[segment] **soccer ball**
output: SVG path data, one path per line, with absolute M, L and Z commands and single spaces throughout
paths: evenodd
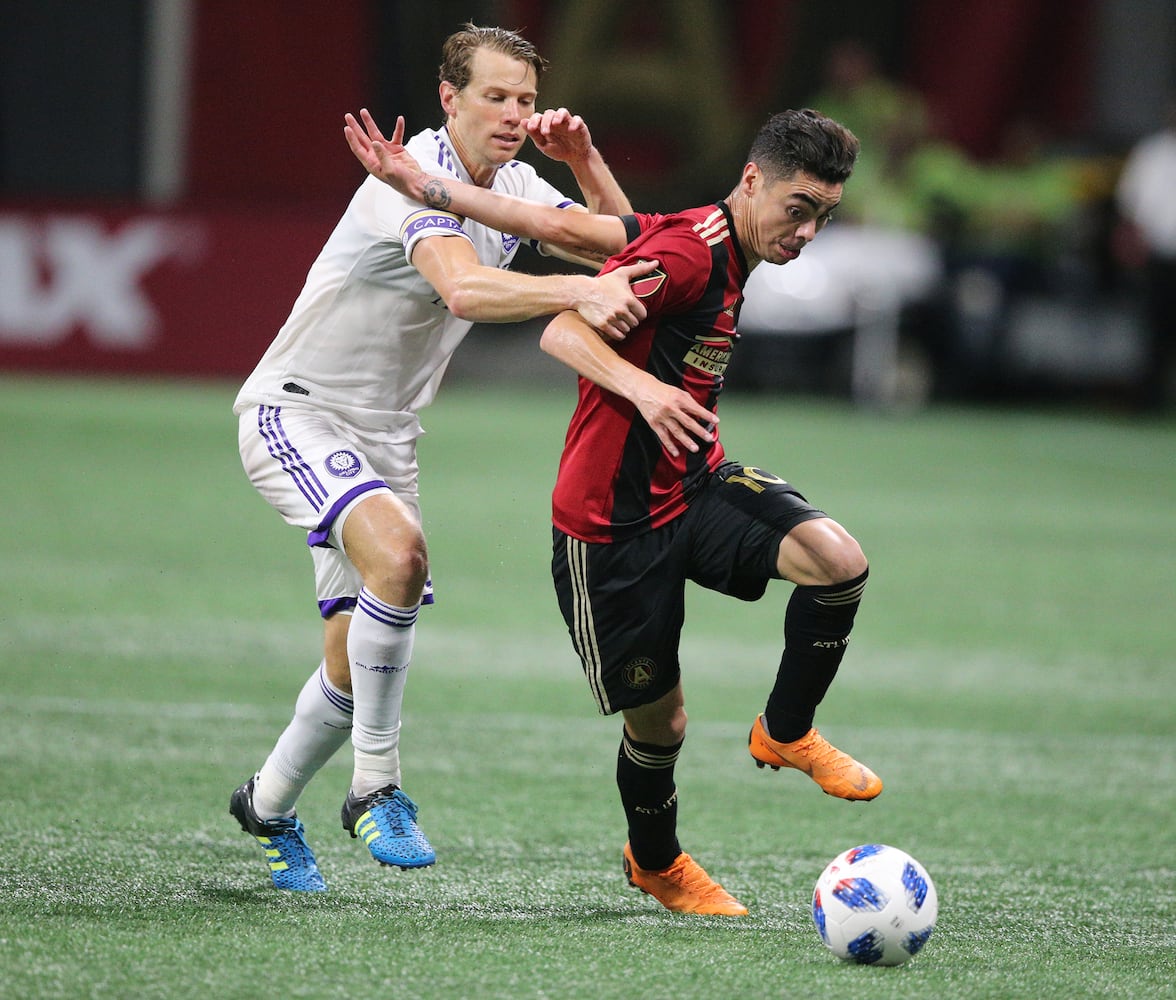
M 866 844 L 845 851 L 830 862 L 817 880 L 812 897 L 812 917 L 824 943 L 840 959 L 861 964 L 892 966 L 906 962 L 926 944 L 935 926 L 938 909 L 937 893 L 932 880 L 918 861 L 899 849 L 881 844 Z

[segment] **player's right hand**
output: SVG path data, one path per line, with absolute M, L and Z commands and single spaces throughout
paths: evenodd
M 384 136 L 367 109 L 361 109 L 362 127 L 350 113 L 346 113 L 344 135 L 352 152 L 369 173 L 388 184 L 402 194 L 415 200 L 421 199 L 418 189 L 424 175 L 417 162 L 403 145 L 405 118 L 398 115 L 391 139 Z
M 609 340 L 620 341 L 647 316 L 647 309 L 633 291 L 631 283 L 657 269 L 659 261 L 643 261 L 625 265 L 601 275 L 591 278 L 590 293 L 577 308 L 577 312 L 592 326 Z

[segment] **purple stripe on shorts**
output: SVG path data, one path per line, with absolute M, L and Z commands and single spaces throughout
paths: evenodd
M 307 543 L 309 547 L 332 547 L 329 541 L 330 532 L 336 519 L 341 511 L 353 500 L 364 493 L 379 489 L 387 488 L 387 484 L 382 480 L 374 480 L 359 484 L 350 489 L 329 508 L 315 529 L 308 533 Z
M 354 609 L 358 600 L 354 597 L 339 597 L 318 602 L 321 617 L 325 620 L 337 613 Z M 426 584 L 425 592 L 422 596 L 421 606 L 435 604 L 431 581 Z
M 261 405 L 258 411 L 258 427 L 271 455 L 289 476 L 315 511 L 320 510 L 328 494 L 315 475 L 285 434 L 280 417 L 281 408 Z
M 355 597 L 339 597 L 326 600 L 322 600 L 318 602 L 321 617 L 325 620 L 337 613 L 355 608 L 357 602 Z

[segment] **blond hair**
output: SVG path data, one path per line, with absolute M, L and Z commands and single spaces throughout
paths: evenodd
M 534 71 L 537 82 L 547 66 L 547 62 L 539 53 L 534 45 L 517 32 L 497 27 L 479 27 L 468 21 L 461 29 L 448 37 L 443 46 L 439 77 L 442 82 L 448 82 L 458 90 L 464 89 L 471 79 L 473 54 L 480 48 L 485 48 L 529 64 Z

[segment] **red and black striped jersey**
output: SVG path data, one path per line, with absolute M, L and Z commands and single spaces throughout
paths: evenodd
M 642 234 L 608 262 L 604 271 L 642 260 L 659 260 L 659 269 L 633 283 L 648 312 L 647 318 L 615 348 L 621 356 L 666 383 L 686 390 L 714 413 L 737 335 L 736 323 L 749 270 L 726 205 L 719 203 L 665 216 L 636 216 Z M 578 403 L 568 429 L 553 498 L 553 522 L 562 532 L 587 542 L 607 542 L 632 537 L 665 524 L 683 513 L 705 476 L 723 460 L 722 444 L 701 442 L 699 452 L 670 457 L 632 403 L 580 377 Z

